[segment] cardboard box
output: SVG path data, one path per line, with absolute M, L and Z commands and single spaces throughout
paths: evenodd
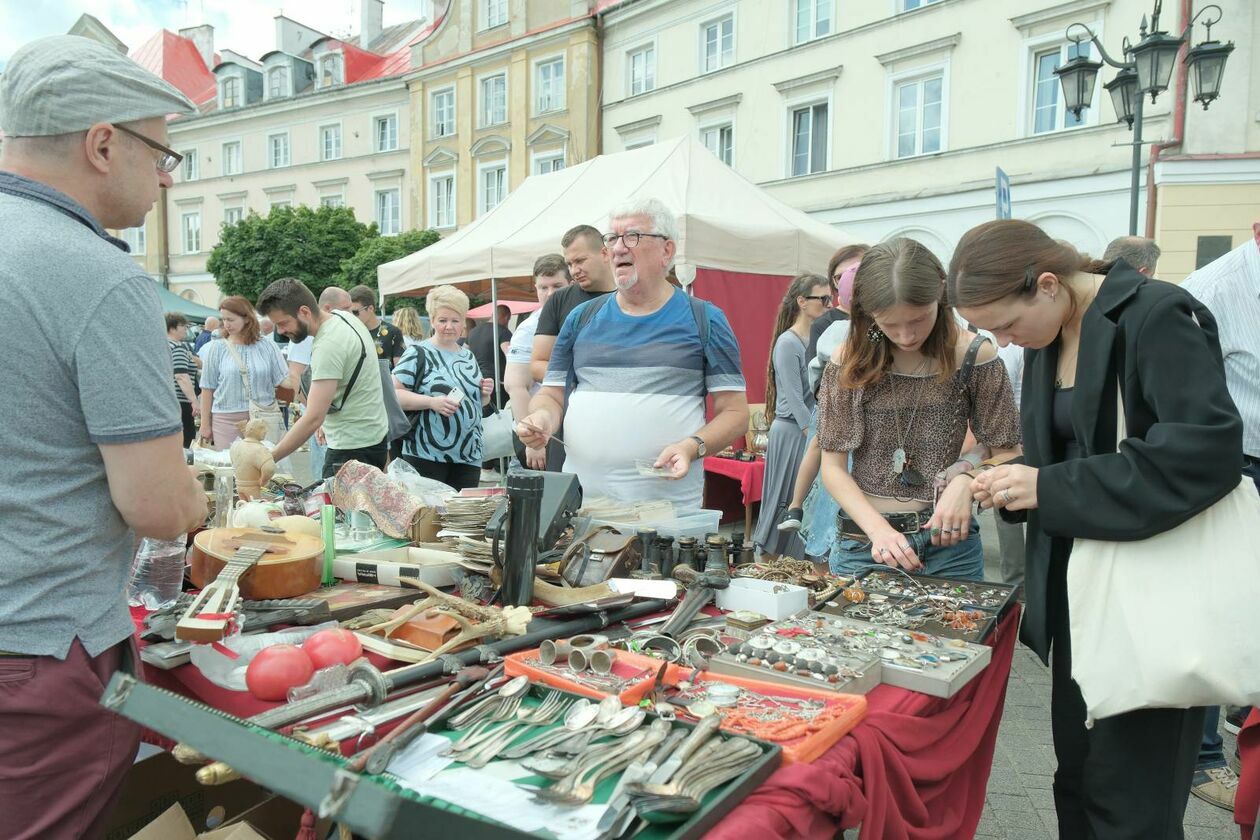
M 412 542 L 418 545 L 437 542 L 437 534 L 441 527 L 439 514 L 435 508 L 422 508 L 417 514 L 411 526 L 410 535 Z
M 808 590 L 804 587 L 784 583 L 748 578 L 733 578 L 728 589 L 718 590 L 716 603 L 719 609 L 731 611 L 744 609 L 762 614 L 774 621 L 783 619 L 808 609 Z
M 433 546 L 410 546 L 398 548 L 341 555 L 334 559 L 333 568 L 334 575 L 343 580 L 364 583 L 376 583 L 389 586 L 401 586 L 400 578 L 408 578 L 422 581 L 436 587 L 452 586 L 457 582 L 459 567 L 456 554 Z
M 173 805 L 150 824 L 132 836 L 129 840 L 287 840 L 298 833 L 303 808 L 279 797 L 272 797 L 229 823 L 218 828 L 198 833 L 178 803 Z M 269 819 L 272 832 L 266 833 L 256 828 L 253 818 Z M 275 818 L 282 814 L 286 820 L 280 824 Z M 281 807 L 273 808 L 272 803 L 279 803 Z M 274 814 L 267 814 L 269 808 Z

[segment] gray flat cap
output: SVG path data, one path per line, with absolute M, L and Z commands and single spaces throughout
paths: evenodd
M 82 131 L 99 122 L 125 122 L 174 114 L 195 113 L 196 106 L 180 91 L 115 50 L 88 38 L 64 35 L 40 39 L 25 45 L 12 55 L 0 77 L 0 131 L 11 137 L 49 136 Z

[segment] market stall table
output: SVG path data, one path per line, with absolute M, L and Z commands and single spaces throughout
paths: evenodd
M 732 479 L 738 482 L 745 511 L 745 535 L 751 536 L 754 525 L 752 514 L 752 508 L 761 498 L 765 467 L 764 457 L 760 456 L 751 461 L 744 461 L 733 458 L 714 457 L 704 458 L 704 468 L 707 473 Z M 716 503 L 711 501 L 706 503 L 706 507 L 722 507 Z
M 866 719 L 813 763 L 783 766 L 709 833 L 714 838 L 779 837 L 834 837 L 839 830 L 860 825 L 862 840 L 926 840 L 932 838 L 973 836 L 982 812 L 1019 622 L 1018 606 L 1004 617 L 988 640 L 993 647 L 991 664 L 958 694 L 947 700 L 883 685 L 869 692 Z M 248 693 L 227 691 L 211 684 L 190 664 L 166 672 L 145 665 L 144 674 L 148 681 L 238 716 L 249 716 L 276 705 L 253 699 Z M 385 667 L 394 665 L 378 658 L 376 664 Z

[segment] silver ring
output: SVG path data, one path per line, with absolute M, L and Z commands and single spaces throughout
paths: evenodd
M 1009 504 L 1012 500 L 1009 488 L 1003 490 L 999 495 L 1005 504 Z
M 946 529 L 948 532 L 953 533 L 960 533 L 962 529 L 960 528 L 962 527 L 952 527 L 954 528 L 950 528 Z
M 911 549 L 911 546 L 907 543 L 902 543 L 901 546 L 902 550 L 907 550 L 907 551 Z

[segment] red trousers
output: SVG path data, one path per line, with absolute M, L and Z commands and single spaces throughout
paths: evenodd
M 120 666 L 129 648 L 136 663 L 134 640 L 126 640 L 91 659 L 76 638 L 65 661 L 46 656 L 24 657 L 0 656 L 0 836 L 10 840 L 55 840 L 96 837 L 103 833 L 138 748 L 140 729 L 136 724 L 105 709 L 98 703 L 107 681 Z

